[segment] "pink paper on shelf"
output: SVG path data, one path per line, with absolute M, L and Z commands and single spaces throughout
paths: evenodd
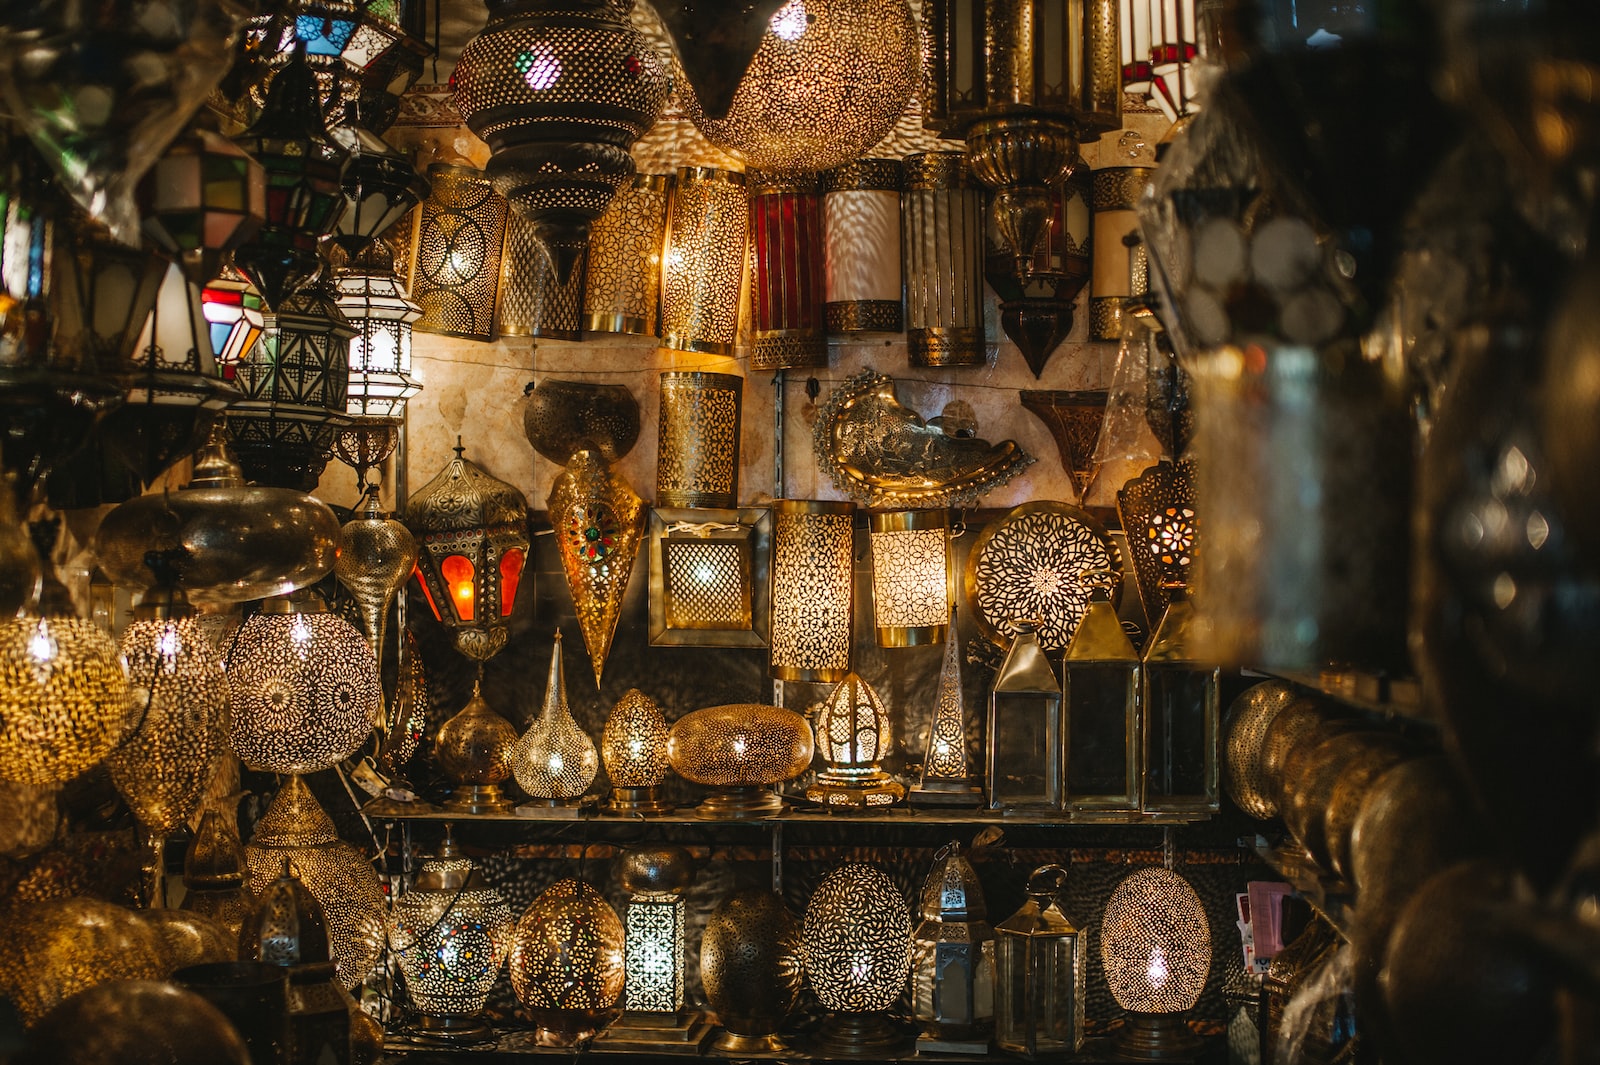
M 1254 952 L 1257 959 L 1266 960 L 1275 956 L 1284 946 L 1281 937 L 1282 899 L 1292 893 L 1292 888 L 1286 883 L 1270 881 L 1250 881 L 1247 886 Z

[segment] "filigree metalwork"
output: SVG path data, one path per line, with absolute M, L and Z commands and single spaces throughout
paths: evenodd
M 761 507 L 727 510 L 672 508 L 652 508 L 650 515 L 650 641 L 653 646 L 766 646 L 770 609 L 768 562 L 772 523 L 770 511 Z
M 737 505 L 742 390 L 743 378 L 734 375 L 704 372 L 670 371 L 661 373 L 656 488 L 657 504 L 668 507 L 732 508 Z
M 663 347 L 725 355 L 733 354 L 740 316 L 740 294 L 749 219 L 749 193 L 743 173 L 703 167 L 681 167 L 677 174 L 677 187 L 673 196 L 661 309 Z
M 888 807 L 905 795 L 905 789 L 880 767 L 892 747 L 892 734 L 888 712 L 875 690 L 852 671 L 833 691 L 815 713 L 815 743 L 825 767 L 806 792 L 807 799 L 832 809 Z
M 524 433 L 537 454 L 564 467 L 581 448 L 596 449 L 607 462 L 615 462 L 629 453 L 636 442 L 640 431 L 640 413 L 638 403 L 625 385 L 543 378 L 529 393 L 523 416 Z
M 710 915 L 701 940 L 700 973 L 707 1000 L 727 1033 L 717 1041 L 718 1049 L 739 1052 L 775 1051 L 784 1049 L 774 1034 L 797 1003 L 803 983 L 802 928 L 777 894 L 762 889 L 744 889 L 731 894 Z
M 894 379 L 869 367 L 850 377 L 833 391 L 816 418 L 813 440 L 814 455 L 840 491 L 868 507 L 896 508 L 972 506 L 981 495 L 1010 481 L 1034 461 L 1013 439 L 991 445 L 987 440 L 950 436 L 898 401 Z
M 955 609 L 952 605 L 949 623 L 950 638 L 946 641 L 921 777 L 915 790 L 937 792 L 969 792 L 973 784 L 966 746 L 967 727 L 960 666 L 960 641 L 955 638 Z
M 905 188 L 902 198 L 902 235 L 905 278 L 907 342 L 912 366 L 982 366 L 986 361 L 983 289 L 985 237 L 983 190 L 969 174 L 960 152 L 943 151 L 913 154 L 905 159 Z
M 1108 393 L 1104 391 L 1021 390 L 1021 405 L 1042 421 L 1055 441 L 1063 468 L 1072 478 L 1082 502 L 1097 471 L 1094 456 L 1104 420 Z
M 1140 1013 L 1178 1013 L 1194 1007 L 1205 985 L 1211 962 L 1210 930 L 1205 908 L 1192 886 L 1181 875 L 1160 866 L 1137 870 L 1118 885 L 1108 901 L 1100 926 L 1101 959 L 1113 996 L 1124 1009 Z
M 1090 574 L 1106 571 L 1121 575 L 1117 552 L 1099 523 L 1081 509 L 1053 501 L 1038 501 L 1017 507 L 985 529 L 971 550 L 966 569 L 966 588 L 978 624 L 987 637 L 999 646 L 1008 646 L 1018 631 L 1015 621 L 1037 619 L 1039 644 L 1047 651 L 1058 652 L 1066 649 L 1087 605 L 1092 581 Z
M 803 923 L 804 958 L 808 982 L 825 1008 L 842 1012 L 874 1012 L 888 1010 L 900 996 L 909 974 L 912 949 L 910 911 L 904 898 L 891 879 L 877 866 L 852 863 L 839 866 L 824 877 L 808 904 Z
M 629 899 L 624 920 L 626 972 L 624 999 L 625 1008 L 630 1011 L 673 1013 L 682 1008 L 684 1001 L 684 946 L 685 902 L 682 896 L 665 894 L 652 896 L 636 894 Z
M 772 569 L 772 618 L 770 672 L 775 678 L 789 681 L 838 682 L 847 674 L 850 662 L 853 577 L 853 503 L 777 499 L 773 504 L 774 538 Z
M 129 686 L 116 647 L 92 621 L 62 617 L 43 618 L 22 616 L 0 624 L 0 775 L 16 783 L 37 785 L 66 782 L 101 761 L 123 735 Z
M 537 236 L 533 224 L 514 213 L 509 217 L 502 259 L 495 330 L 502 336 L 526 336 L 574 341 L 582 337 L 582 306 L 585 286 L 584 253 L 580 252 L 565 282 L 559 276 L 549 253 Z
M 946 510 L 873 513 L 869 519 L 872 561 L 874 622 L 879 646 L 895 647 L 938 642 L 945 638 L 950 603 L 949 556 L 949 519 Z
M 645 528 L 645 515 L 642 500 L 597 452 L 585 449 L 575 452 L 565 471 L 556 478 L 547 502 L 549 517 L 555 530 L 558 549 L 598 687 L 621 610 L 621 603 Z
M 415 213 L 408 286 L 413 300 L 422 308 L 422 316 L 413 324 L 417 330 L 486 341 L 493 340 L 493 316 L 507 221 L 507 202 L 497 195 L 483 172 L 466 167 L 435 163 L 427 170 L 433 191 Z
M 593 782 L 599 767 L 599 756 L 594 742 L 579 726 L 572 715 L 566 699 L 561 637 L 557 631 L 542 711 L 510 753 L 511 768 L 518 784 L 532 799 L 550 802 L 569 803 L 581 797 Z
M 1160 619 L 1170 601 L 1172 583 L 1188 585 L 1195 552 L 1199 544 L 1199 522 L 1194 487 L 1195 467 L 1192 459 L 1175 463 L 1163 462 L 1149 468 L 1117 491 L 1119 516 L 1127 535 L 1140 597 L 1152 626 Z
M 615 1019 L 625 983 L 624 950 L 625 932 L 619 917 L 599 892 L 586 882 L 569 878 L 558 881 L 537 898 L 519 920 L 509 961 L 512 989 L 539 1026 L 542 1043 L 568 1046 L 592 1035 Z
M 617 192 L 610 206 L 591 227 L 584 299 L 584 329 L 593 332 L 657 334 L 662 262 L 669 198 L 673 181 L 672 176 L 639 174 Z
M 688 781 L 717 789 L 695 810 L 696 816 L 711 819 L 767 817 L 782 811 L 784 803 L 769 787 L 799 775 L 810 765 L 814 751 L 812 730 L 803 716 L 781 708 L 759 704 L 732 704 L 693 711 L 675 722 L 668 737 L 668 757 L 674 771 Z

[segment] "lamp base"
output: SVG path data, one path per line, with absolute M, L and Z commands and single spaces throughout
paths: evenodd
M 983 790 L 969 778 L 956 780 L 925 780 L 911 787 L 908 792 L 907 800 L 912 806 L 927 807 L 975 807 L 983 803 Z
M 482 785 L 466 784 L 459 784 L 453 790 L 450 797 L 444 804 L 445 808 L 452 811 L 473 814 L 506 813 L 512 811 L 512 804 L 497 784 Z
M 744 1035 L 725 1030 L 716 1040 L 713 1045 L 714 1049 L 736 1055 L 779 1054 L 790 1052 L 790 1046 L 775 1034 L 756 1036 Z
M 653 1014 L 637 1012 L 625 1012 L 620 1020 L 604 1031 L 596 1040 L 597 1047 L 620 1052 L 697 1055 L 702 1053 L 713 1032 L 713 1026 L 700 1011 L 681 1011 L 676 1014 Z
M 417 1021 L 416 1030 L 433 1040 L 457 1044 L 472 1044 L 489 1041 L 495 1037 L 492 1028 L 479 1017 L 439 1016 L 424 1014 Z
M 1154 1014 L 1129 1012 L 1122 1028 L 1113 1039 L 1113 1049 L 1119 1058 L 1137 1061 L 1191 1061 L 1200 1046 L 1200 1039 L 1189 1030 L 1179 1014 Z
M 775 816 L 783 812 L 784 805 L 781 797 L 768 786 L 755 785 L 751 786 L 725 787 L 711 791 L 693 812 L 697 818 L 708 820 L 732 820 L 761 819 Z
M 656 786 L 638 788 L 614 787 L 609 797 L 602 807 L 607 814 L 654 816 L 668 813 L 675 809 L 674 804 L 660 800 Z
M 906 793 L 906 788 L 883 773 L 879 779 L 868 778 L 860 780 L 831 778 L 824 772 L 806 791 L 807 800 L 822 806 L 830 812 L 849 813 L 871 812 L 886 809 L 902 799 Z
M 891 1056 L 892 1051 L 906 1046 L 910 1041 L 910 1034 L 895 1024 L 886 1013 L 878 1012 L 865 1013 L 834 1012 L 825 1019 L 814 1037 L 814 1050 L 821 1056 L 829 1057 L 878 1058 Z

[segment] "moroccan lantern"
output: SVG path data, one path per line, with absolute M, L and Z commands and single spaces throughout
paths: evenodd
M 882 870 L 870 864 L 850 863 L 837 867 L 824 877 L 808 903 L 803 922 L 804 956 L 807 980 L 822 1005 L 832 1012 L 822 1028 L 819 1047 L 826 1056 L 893 1056 L 888 1053 L 902 1038 L 886 1014 L 904 990 L 911 964 L 912 946 L 910 911 L 898 888 Z
M 620 918 L 599 892 L 587 882 L 568 878 L 557 882 L 535 899 L 518 923 L 509 963 L 512 988 L 537 1025 L 536 1041 L 541 1045 L 569 1047 L 595 1035 L 618 1017 L 625 984 L 624 954 L 625 932 Z
M 923 1033 L 918 1043 L 931 1051 L 958 1049 L 950 1043 L 972 1041 L 971 1051 L 980 1054 L 987 1053 L 988 1034 L 993 1025 L 995 1004 L 995 930 L 989 925 L 982 888 L 971 862 L 961 853 L 959 844 L 953 842 L 941 849 L 921 891 L 918 923 L 913 932 L 912 979 L 912 1012 Z
M 874 689 L 852 671 L 835 688 L 817 711 L 814 726 L 817 751 L 826 766 L 806 792 L 807 799 L 835 812 L 879 809 L 891 805 L 904 796 L 906 789 L 881 768 L 881 761 L 893 746 L 888 712 Z
M 266 181 L 264 168 L 243 150 L 214 131 L 197 125 L 176 139 L 140 183 L 144 235 L 179 263 L 191 284 L 204 285 L 220 273 L 224 254 L 252 236 L 266 217 Z
M 598 687 L 621 613 L 622 601 L 645 530 L 646 516 L 642 500 L 597 451 L 586 447 L 573 454 L 564 471 L 556 477 L 547 500 L 547 510 L 556 532 L 558 550 Z
M 512 770 L 519 786 L 529 795 L 533 805 L 577 806 L 598 772 L 599 760 L 595 744 L 576 722 L 567 703 L 562 658 L 562 640 L 558 630 L 554 644 L 544 703 L 541 713 L 518 742 L 511 754 Z

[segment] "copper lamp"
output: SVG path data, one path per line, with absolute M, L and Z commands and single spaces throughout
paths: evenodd
M 899 890 L 881 869 L 869 864 L 851 863 L 839 866 L 822 879 L 807 906 L 802 925 L 807 981 L 823 1006 L 832 1011 L 819 1037 L 819 1048 L 826 1056 L 879 1057 L 904 1040 L 886 1014 L 903 991 L 911 965 L 912 933 L 909 908 Z

